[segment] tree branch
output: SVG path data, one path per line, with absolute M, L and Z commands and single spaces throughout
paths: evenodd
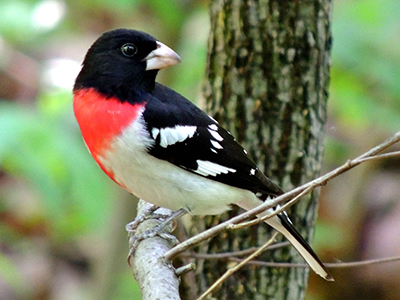
M 244 260 L 237 257 L 240 256 L 244 256 L 258 251 L 261 247 L 252 247 L 252 248 L 240 251 L 236 251 L 210 254 L 204 253 L 183 253 L 179 256 L 191 257 L 197 259 L 226 259 L 232 261 L 238 262 L 242 262 Z M 329 268 L 343 268 L 360 267 L 367 266 L 375 264 L 380 264 L 390 262 L 400 262 L 400 256 L 394 256 L 396 257 L 391 257 L 379 259 L 375 259 L 359 261 L 347 262 L 325 263 L 323 264 Z M 296 263 L 269 262 L 261 261 L 257 261 L 253 260 L 248 262 L 248 264 L 267 267 L 281 267 L 288 268 L 292 267 L 305 268 L 310 267 L 306 264 Z M 280 243 L 272 244 L 267 248 L 263 251 L 269 251 L 278 248 L 284 247 L 290 245 L 290 242 L 282 242 Z
M 400 155 L 399 152 L 388 153 L 383 156 L 378 154 L 394 144 L 400 142 L 400 131 L 387 140 L 354 159 L 346 161 L 346 163 L 330 172 L 314 180 L 292 190 L 263 204 L 256 208 L 243 213 L 237 216 L 215 226 L 181 243 L 165 253 L 164 258 L 169 261 L 179 254 L 185 251 L 189 248 L 216 235 L 225 230 L 229 230 L 232 225 L 243 221 L 279 204 L 289 201 L 306 190 L 310 192 L 317 187 L 327 184 L 327 182 L 341 174 L 346 172 L 364 162 L 374 159 Z
M 356 158 L 348 161 L 340 167 L 310 182 L 292 190 L 252 210 L 248 211 L 215 226 L 183 242 L 172 248 L 167 240 L 158 236 L 146 239 L 139 243 L 131 260 L 134 276 L 141 288 L 144 300 L 157 299 L 180 299 L 179 292 L 179 280 L 170 262 L 176 256 L 194 245 L 204 241 L 225 230 L 232 230 L 253 225 L 253 221 L 244 223 L 239 226 L 231 226 L 241 222 L 283 202 L 287 202 L 281 209 L 285 209 L 303 196 L 317 187 L 324 185 L 330 180 L 367 161 L 391 157 L 400 156 L 400 151 L 383 154 L 378 154 L 392 145 L 400 141 L 400 131 L 384 142 Z M 307 264 L 278 263 L 249 261 L 268 248 L 266 244 L 260 248 L 226 254 L 194 255 L 198 258 L 206 259 L 213 258 L 226 258 L 241 263 L 228 271 L 204 294 L 198 299 L 203 299 L 207 295 L 228 276 L 232 274 L 246 263 L 272 267 L 307 267 Z M 358 262 L 338 263 L 326 263 L 327 267 L 334 268 L 355 267 L 400 260 L 400 257 L 379 259 Z M 139 225 L 136 234 L 142 233 L 153 228 L 161 221 L 153 219 L 145 221 Z M 150 205 L 141 199 L 138 206 L 138 215 Z M 245 260 L 232 257 L 234 255 L 246 255 L 250 252 L 254 252 Z M 168 210 L 160 208 L 163 214 L 172 213 Z M 134 238 L 130 235 L 130 241 Z
M 379 264 L 391 262 L 400 262 L 400 256 L 395 257 L 391 257 L 379 259 L 375 259 L 360 261 L 347 262 L 327 263 L 323 264 L 328 268 L 349 268 L 369 266 L 375 264 Z M 249 261 L 248 264 L 267 267 L 288 268 L 308 268 L 309 266 L 304 263 L 289 263 L 275 262 L 253 261 Z M 231 257 L 229 260 L 237 262 L 241 262 L 245 260 L 239 258 Z
M 275 232 L 272 236 L 265 244 L 252 254 L 245 259 L 240 262 L 235 266 L 231 268 L 228 269 L 218 280 L 214 282 L 214 284 L 205 291 L 197 300 L 204 300 L 207 295 L 208 295 L 226 280 L 226 279 L 245 265 L 250 261 L 262 253 L 273 243 L 275 239 L 279 232 Z
M 208 254 L 210 253 L 201 253 L 189 252 L 181 253 L 180 256 L 189 257 L 197 259 L 222 259 L 229 258 L 237 256 L 243 256 L 248 255 L 253 253 L 259 249 L 259 247 L 253 247 L 248 249 L 237 251 L 228 252 L 216 253 Z M 281 242 L 269 246 L 265 251 L 268 251 L 288 246 L 291 244 L 289 242 Z
M 179 289 L 179 280 L 171 263 L 166 263 L 162 258 L 165 252 L 172 248 L 168 240 L 159 236 L 146 238 L 135 245 L 134 254 L 129 258 L 129 262 L 133 270 L 134 277 L 139 284 L 142 294 L 142 300 L 166 299 L 175 300 L 180 300 Z M 135 239 L 135 235 L 139 235 L 147 231 L 151 230 L 162 221 L 155 219 L 148 219 L 139 224 L 135 233 L 129 233 L 129 240 L 131 249 Z M 138 206 L 138 217 L 152 205 L 140 199 Z M 170 215 L 171 211 L 164 208 L 159 208 L 156 212 Z M 172 225 L 167 225 L 165 230 L 172 231 Z

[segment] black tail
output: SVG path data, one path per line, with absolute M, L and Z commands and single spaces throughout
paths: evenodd
M 320 260 L 317 255 L 310 246 L 299 233 L 292 224 L 286 213 L 279 213 L 276 217 L 266 220 L 267 223 L 283 234 L 296 249 L 314 271 L 316 273 L 325 279 L 329 281 L 334 281 L 333 277 L 329 273 L 326 269 L 323 264 Z

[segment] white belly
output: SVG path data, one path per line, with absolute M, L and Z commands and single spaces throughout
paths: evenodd
M 158 159 L 146 153 L 146 147 L 151 146 L 154 142 L 143 128 L 143 121 L 139 121 L 126 128 L 121 135 L 112 142 L 112 148 L 104 153 L 99 159 L 103 166 L 114 174 L 114 179 L 119 183 L 126 187 L 127 190 L 136 196 L 153 204 L 175 210 L 183 208 L 194 214 L 218 214 L 229 209 L 229 204 L 236 203 L 251 198 L 255 198 L 254 194 L 248 191 L 223 184 L 190 172 L 176 166 L 166 161 Z

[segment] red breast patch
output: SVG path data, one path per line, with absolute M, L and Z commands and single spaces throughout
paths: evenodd
M 133 105 L 127 102 L 122 102 L 118 99 L 114 97 L 107 97 L 97 91 L 93 88 L 89 88 L 74 91 L 74 100 L 73 105 L 75 116 L 80 127 L 83 138 L 92 156 L 107 175 L 114 179 L 113 174 L 102 165 L 98 158 L 107 150 L 110 149 L 111 143 L 114 137 L 118 136 L 127 126 L 137 118 L 139 111 L 143 104 L 139 104 Z

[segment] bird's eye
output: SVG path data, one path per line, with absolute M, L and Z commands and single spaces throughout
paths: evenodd
M 121 51 L 125 56 L 130 57 L 134 56 L 137 52 L 137 47 L 133 44 L 129 43 L 125 43 L 121 48 Z

